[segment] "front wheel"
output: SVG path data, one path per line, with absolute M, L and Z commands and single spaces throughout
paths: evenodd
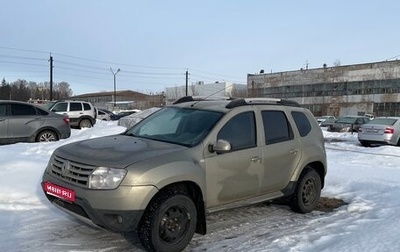
M 321 192 L 321 179 L 319 173 L 314 169 L 309 166 L 307 166 L 303 171 L 299 179 L 295 192 L 292 196 L 289 205 L 292 210 L 299 213 L 308 213 L 315 209 L 319 201 L 320 196 Z
M 153 200 L 147 208 L 138 227 L 138 236 L 143 246 L 150 251 L 182 251 L 190 242 L 195 232 L 197 217 L 197 211 L 192 199 L 183 193 L 180 192 L 166 191 Z

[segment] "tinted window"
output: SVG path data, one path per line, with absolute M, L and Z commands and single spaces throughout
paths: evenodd
M 307 135 L 311 130 L 311 125 L 308 119 L 304 113 L 300 112 L 292 112 L 292 115 L 298 129 L 300 136 L 303 137 Z
M 14 116 L 31 115 L 36 115 L 36 111 L 35 108 L 29 105 L 21 104 L 11 104 L 11 114 Z
M 5 104 L 0 104 L 0 116 L 5 116 L 6 115 L 6 111 L 7 105 Z
M 288 140 L 293 139 L 293 133 L 290 125 L 287 120 L 286 116 L 283 111 L 262 111 L 262 115 L 264 127 L 265 135 L 265 140 L 266 144 L 271 144 Z
M 68 104 L 64 102 L 60 102 L 62 103 L 57 103 L 51 110 L 55 112 L 67 112 L 67 110 Z
M 237 150 L 246 148 L 255 147 L 256 145 L 256 135 L 255 118 L 253 112 L 245 112 L 234 117 L 229 121 L 225 125 L 218 134 L 217 138 L 226 140 L 230 142 L 232 146 L 232 150 Z
M 70 111 L 82 111 L 82 107 L 81 103 L 71 102 L 70 105 Z
M 85 112 L 87 110 L 91 110 L 91 106 L 87 103 L 83 103 L 84 108 Z

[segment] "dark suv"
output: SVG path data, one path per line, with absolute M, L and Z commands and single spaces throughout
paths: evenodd
M 109 230 L 120 232 L 136 231 L 143 246 L 150 251 L 181 251 L 187 246 L 195 232 L 201 234 L 206 234 L 206 213 L 257 203 L 278 198 L 286 198 L 294 211 L 301 213 L 311 212 L 318 203 L 327 170 L 326 156 L 322 131 L 311 112 L 292 101 L 277 99 L 256 98 L 227 100 L 197 100 L 186 96 L 172 105 L 163 107 L 122 134 L 87 140 L 63 146 L 55 150 L 44 173 L 42 184 L 44 192 L 51 202 L 67 212 L 85 221 Z

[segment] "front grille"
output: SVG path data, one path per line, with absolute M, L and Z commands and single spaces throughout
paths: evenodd
M 98 167 L 81 163 L 75 162 L 53 155 L 51 160 L 50 169 L 51 174 L 71 183 L 84 187 L 87 187 L 90 174 Z

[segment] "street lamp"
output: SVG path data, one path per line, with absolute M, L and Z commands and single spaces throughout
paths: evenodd
M 116 76 L 119 71 L 120 71 L 119 67 L 118 70 L 114 73 L 113 69 L 110 67 L 111 73 L 113 74 L 114 80 L 113 78 L 114 82 L 114 109 L 116 106 Z

